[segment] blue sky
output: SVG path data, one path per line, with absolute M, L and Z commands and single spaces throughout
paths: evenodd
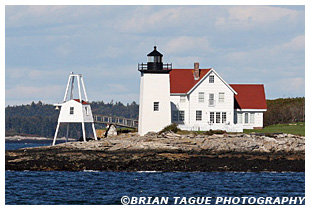
M 28 104 L 40 100 L 45 103 L 54 103 L 62 101 L 69 73 L 71 72 L 83 74 L 89 100 L 110 102 L 112 100 L 127 103 L 139 100 L 139 89 L 140 75 L 136 68 L 138 63 L 146 62 L 146 55 L 152 50 L 155 42 L 160 52 L 164 55 L 164 62 L 172 63 L 174 68 L 193 68 L 193 62 L 200 62 L 200 68 L 213 67 L 229 84 L 248 83 L 264 84 L 267 98 L 271 99 L 283 97 L 296 97 L 305 95 L 305 10 L 304 6 L 5 6 L 5 105 L 11 105 Z

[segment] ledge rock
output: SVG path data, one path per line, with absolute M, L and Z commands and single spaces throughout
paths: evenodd
M 186 135 L 182 135 L 168 132 L 162 134 L 150 133 L 141 137 L 134 133 L 117 135 L 102 140 L 85 142 L 71 142 L 50 146 L 30 148 L 25 148 L 17 150 L 6 151 L 6 170 L 64 170 L 77 171 L 82 170 L 129 171 L 146 171 L 150 170 L 157 171 L 305 171 L 305 137 L 286 134 L 280 134 L 268 137 L 255 135 L 240 134 L 196 135 L 192 134 Z

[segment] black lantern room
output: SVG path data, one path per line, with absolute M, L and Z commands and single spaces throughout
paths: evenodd
M 147 55 L 147 64 L 141 63 L 142 64 L 138 64 L 138 70 L 145 73 L 166 73 L 172 69 L 172 64 L 163 64 L 162 59 L 163 55 L 161 53 L 157 51 L 157 47 L 155 46 L 154 45 L 154 50 Z
M 158 53 L 157 48 L 158 47 L 154 46 L 154 50 L 147 55 L 147 69 L 150 70 L 163 70 L 163 66 L 162 59 L 163 55 L 159 52 Z

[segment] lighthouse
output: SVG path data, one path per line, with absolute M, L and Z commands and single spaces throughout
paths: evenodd
M 157 47 L 154 45 L 154 50 L 147 55 L 147 64 L 142 63 L 138 65 L 138 70 L 141 74 L 140 87 L 140 95 L 139 116 L 138 135 L 144 135 L 149 132 L 158 132 L 171 123 L 171 117 L 170 94 L 170 74 L 169 74 L 172 69 L 172 64 L 163 64 L 162 60 L 163 56 L 160 52 L 157 51 Z
M 56 140 L 59 129 L 61 123 L 67 125 L 66 141 L 68 140 L 69 128 L 70 123 L 81 123 L 82 129 L 83 139 L 85 143 L 86 140 L 85 123 L 91 123 L 94 137 L 95 141 L 97 139 L 95 127 L 90 104 L 89 105 L 83 79 L 82 74 L 73 74 L 73 71 L 69 76 L 65 93 L 63 103 L 59 104 L 54 104 L 58 110 L 60 106 L 61 107 L 56 130 L 53 142 L 53 145 L 55 145 Z M 78 98 L 74 99 L 74 84 L 75 80 L 77 84 Z M 83 94 L 81 90 L 82 85 Z

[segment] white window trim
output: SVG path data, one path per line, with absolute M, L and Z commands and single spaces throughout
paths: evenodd
M 160 106 L 159 102 L 153 102 L 153 111 L 155 112 L 160 111 Z M 157 107 L 156 105 L 157 103 Z M 156 108 L 157 108 L 157 109 L 156 110 Z
M 220 103 L 224 103 L 225 101 L 225 93 L 223 92 L 219 92 L 219 96 L 218 101 Z M 220 97 L 222 94 L 223 98 Z
M 70 110 L 69 114 L 71 115 L 74 115 L 74 107 L 70 107 L 70 108 L 69 112 Z
M 175 122 L 180 122 L 178 123 L 183 122 L 185 121 L 185 111 L 183 110 L 175 110 L 173 111 L 172 112 L 172 121 Z M 183 112 L 183 119 L 182 121 L 180 115 L 181 117 L 181 115 L 181 112 Z M 176 116 L 177 120 L 174 119 L 174 114 Z
M 225 112 L 221 112 L 221 122 L 222 124 L 226 124 L 227 118 L 227 113 Z M 224 117 L 225 115 L 225 119 Z
M 249 115 L 250 117 L 249 113 L 244 113 L 244 124 L 250 124 L 250 122 Z M 247 122 L 246 123 L 246 121 L 247 121 Z
M 216 105 L 215 100 L 215 94 L 213 93 L 209 93 L 209 102 L 208 106 L 210 107 L 214 107 Z M 213 95 L 212 99 L 211 100 L 211 95 Z
M 249 118 L 249 124 L 255 124 L 255 113 L 250 113 Z
M 215 112 L 216 119 L 215 122 L 217 124 L 221 124 L 221 112 Z M 218 117 L 219 115 L 219 118 Z M 219 123 L 218 121 L 219 120 Z
M 204 92 L 199 92 L 198 95 L 198 102 L 200 103 L 204 103 L 204 100 L 205 96 Z
M 212 124 L 227 124 L 227 112 L 223 111 L 211 111 L 213 112 L 209 112 L 209 122 L 207 123 Z M 217 113 L 219 113 L 219 122 L 217 122 Z M 225 113 L 226 118 L 224 122 L 223 121 L 223 117 Z M 211 116 L 213 115 L 213 122 Z
M 184 122 L 185 120 L 185 111 L 183 110 L 179 110 L 178 113 L 178 121 L 180 122 Z M 180 118 L 181 114 L 182 112 L 183 114 L 183 120 L 181 120 L 181 116 Z
M 196 114 L 195 116 L 196 118 L 195 117 L 196 121 L 202 121 L 202 110 L 196 110 Z M 198 116 L 200 116 L 200 119 L 198 119 Z M 200 113 L 200 115 L 197 114 Z
M 211 120 L 208 122 L 212 124 L 215 123 L 215 112 L 210 112 L 209 119 Z M 214 118 L 211 117 L 212 115 L 213 117 Z
M 209 75 L 209 83 L 215 83 L 215 76 L 213 75 Z

